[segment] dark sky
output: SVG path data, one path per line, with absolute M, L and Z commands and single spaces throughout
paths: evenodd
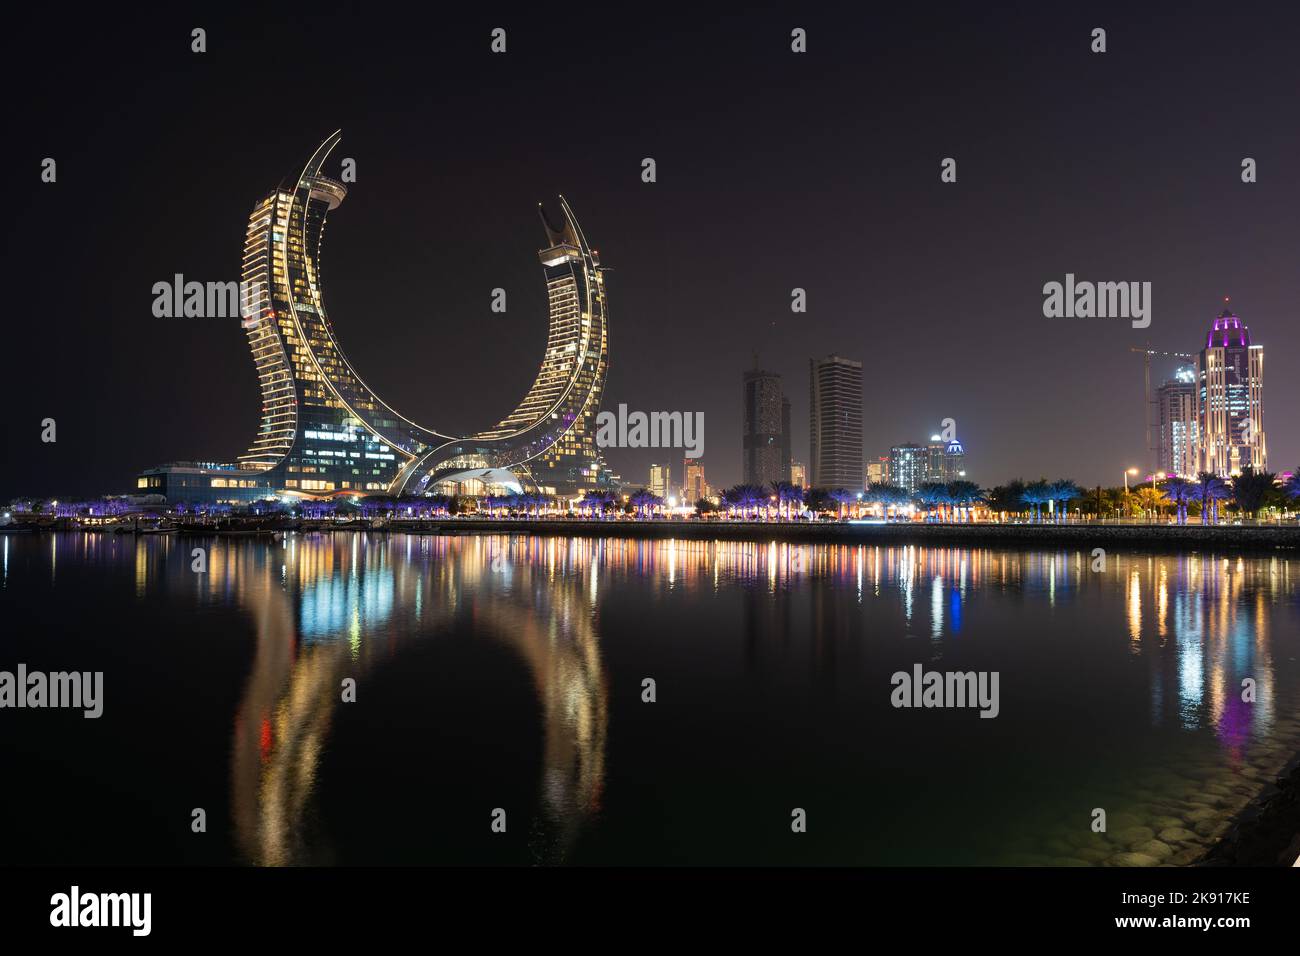
M 46 5 L 18 15 L 2 41 L 9 125 L 6 165 L 5 451 L 0 496 L 125 491 L 141 467 L 181 458 L 235 459 L 254 437 L 259 401 L 252 364 L 237 320 L 153 318 L 151 286 L 178 273 L 202 281 L 237 280 L 246 218 L 255 200 L 297 173 L 320 139 L 342 127 L 338 157 L 356 158 L 358 180 L 326 229 L 325 300 L 352 363 L 389 403 L 417 422 L 446 430 L 485 428 L 510 410 L 532 380 L 546 336 L 536 203 L 565 193 L 610 268 L 611 368 L 604 406 L 705 412 L 706 474 L 715 485 L 740 480 L 741 373 L 753 356 L 784 375 L 793 406 L 795 457 L 807 461 L 808 357 L 835 352 L 865 361 L 867 457 L 956 419 L 974 478 L 989 486 L 1015 475 L 1119 484 L 1124 467 L 1143 463 L 1142 366 L 1130 345 L 1194 352 L 1226 295 L 1266 349 L 1265 423 L 1274 470 L 1300 463 L 1297 297 L 1300 59 L 1294 53 L 1300 14 L 1281 5 L 1031 5 L 989 11 L 974 4 L 885 13 L 866 5 L 750 7 L 734 13 L 655 4 L 524 7 L 326 10 L 149 12 L 135 6 L 73 21 Z M 1152 281 L 1153 323 L 1143 331 L 1120 319 L 1044 319 L 1041 286 L 1070 272 L 1093 281 Z M 643 484 L 656 451 L 611 451 L 610 461 L 626 480 Z M 809 53 L 789 52 L 793 26 L 808 29 Z M 492 27 L 507 28 L 508 53 L 488 52 Z M 790 288 L 807 289 L 808 314 L 790 313 Z M 1089 52 L 1092 27 L 1108 29 L 1108 53 Z M 940 160 L 958 159 L 958 183 L 940 183 Z M 506 316 L 489 312 L 492 288 L 509 292 Z M 208 30 L 208 53 L 190 53 L 192 27 Z M 1240 161 L 1257 159 L 1259 183 L 1240 183 Z M 57 159 L 58 183 L 40 183 L 40 160 Z M 58 443 L 40 443 L 42 418 L 57 419 Z M 640 161 L 657 160 L 658 183 L 641 183 Z

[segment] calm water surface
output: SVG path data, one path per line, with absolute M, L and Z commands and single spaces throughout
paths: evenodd
M 1089 552 L 531 538 L 523 535 L 442 537 L 349 533 L 293 536 L 284 542 L 81 534 L 0 536 L 0 670 L 103 670 L 106 708 L 98 721 L 68 711 L 0 711 L 1 807 L 13 822 L 0 861 L 78 863 L 422 864 L 1139 864 L 1192 862 L 1300 748 L 1300 559 L 1279 557 L 1110 555 L 1106 571 L 1094 574 Z M 928 669 L 1000 672 L 999 718 L 980 720 L 976 710 L 893 709 L 889 675 L 920 662 Z M 191 548 L 207 547 L 208 572 L 191 572 Z M 808 832 L 791 833 L 791 809 L 807 810 Z M 1093 808 L 1107 810 L 1107 834 L 1091 832 Z M 192 809 L 207 811 L 207 833 L 190 832 Z M 507 832 L 491 833 L 492 809 L 506 810 Z M 357 702 L 340 702 L 344 678 L 356 679 Z M 642 679 L 656 680 L 657 703 L 642 703 Z M 1242 679 L 1255 680 L 1257 701 L 1242 702 Z

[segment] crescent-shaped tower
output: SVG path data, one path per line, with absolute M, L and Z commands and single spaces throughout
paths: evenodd
M 245 236 L 240 311 L 261 390 L 261 415 L 255 439 L 236 466 L 185 466 L 185 482 L 169 480 L 177 465 L 150 470 L 141 477 L 140 488 L 162 489 L 169 497 L 196 500 L 244 499 L 273 491 L 306 496 L 428 493 L 441 483 L 479 479 L 485 484 L 528 486 L 567 495 L 609 484 L 610 478 L 595 442 L 595 428 L 608 368 L 607 306 L 603 271 L 564 197 L 560 198 L 563 220 L 558 226 L 540 209 L 547 243 L 539 253 L 547 288 L 550 328 L 542 364 L 533 383 L 515 409 L 490 429 L 468 436 L 452 435 L 411 421 L 391 408 L 365 383 L 345 355 L 325 308 L 321 276 L 321 247 L 327 217 L 347 198 L 347 186 L 322 174 L 321 168 L 342 137 L 337 131 L 319 146 L 291 186 L 276 188 L 253 208 Z M 239 493 L 198 488 L 210 479 L 211 489 L 240 488 Z

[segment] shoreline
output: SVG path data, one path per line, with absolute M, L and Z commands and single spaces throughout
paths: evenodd
M 1300 754 L 1296 754 L 1273 780 L 1266 783 L 1258 796 L 1236 815 L 1225 834 L 1195 865 L 1203 867 L 1300 867 Z
M 1210 550 L 1253 552 L 1300 551 L 1300 526 L 1267 525 L 1255 526 L 1052 524 L 941 523 L 753 522 L 678 520 L 638 521 L 623 520 L 455 518 L 451 519 L 327 522 L 240 523 L 225 527 L 178 527 L 165 533 L 186 536 L 259 538 L 278 533 L 327 533 L 342 532 L 403 533 L 429 535 L 524 534 L 551 537 L 581 537 L 847 544 L 925 545 L 930 544 L 962 547 L 1041 546 L 1139 548 L 1168 553 Z M 153 535 L 155 530 L 134 531 L 70 524 L 0 527 L 0 534 L 59 532 Z
M 949 524 L 900 523 L 886 524 L 678 521 L 639 521 L 454 519 L 438 521 L 393 521 L 373 530 L 425 534 L 519 533 L 543 536 L 618 537 L 655 540 L 667 539 L 846 544 L 937 544 L 972 547 L 1059 545 L 1078 547 L 1140 547 L 1165 551 L 1212 550 L 1257 551 L 1300 550 L 1300 527 L 1274 526 L 1111 525 Z

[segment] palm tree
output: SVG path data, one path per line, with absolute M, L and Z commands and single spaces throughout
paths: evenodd
M 934 511 L 946 497 L 946 488 L 943 484 L 936 482 L 925 482 L 918 486 L 913 496 L 923 507 L 926 512 L 926 522 L 934 521 Z
M 755 484 L 743 484 L 739 486 L 742 506 L 746 513 L 752 508 L 754 515 L 754 519 L 757 520 L 759 507 L 766 508 L 769 500 L 768 492 L 764 486 Z
M 647 509 L 653 507 L 656 503 L 657 496 L 645 488 L 639 489 L 630 496 L 630 503 L 634 506 L 638 519 L 643 519 Z
M 1297 468 L 1282 484 L 1281 489 L 1286 497 L 1294 499 L 1300 499 L 1300 468 Z
M 897 509 L 911 502 L 913 496 L 904 488 L 896 485 L 884 484 L 878 484 L 868 487 L 864 493 L 863 501 L 872 504 L 879 505 L 886 520 L 892 517 L 897 517 Z M 895 510 L 894 515 L 890 514 L 891 509 Z
M 784 505 L 784 517 L 789 520 L 793 515 L 793 505 L 803 506 L 804 498 L 804 491 L 801 487 L 785 481 L 779 481 L 774 483 L 772 487 L 776 494 L 778 502 L 778 513 L 780 517 Z
M 736 509 L 740 506 L 741 501 L 739 488 L 741 486 L 734 486 L 724 490 L 720 496 L 722 503 L 726 507 L 728 518 L 734 518 Z
M 1059 522 L 1066 517 L 1069 501 L 1081 497 L 1085 493 L 1073 480 L 1059 479 L 1047 485 L 1047 500 L 1054 503 L 1059 503 L 1060 507 L 1056 509 L 1055 520 Z
M 964 480 L 957 480 L 949 483 L 946 488 L 946 493 L 948 500 L 957 506 L 967 510 L 966 519 L 970 521 L 969 508 L 978 503 L 984 503 L 986 499 L 984 493 L 976 483 Z
M 825 510 L 831 501 L 829 493 L 825 489 L 817 488 L 810 488 L 805 491 L 804 496 L 805 507 L 816 514 L 819 514 Z
M 1257 472 L 1248 466 L 1232 481 L 1232 498 L 1243 513 L 1256 517 L 1258 512 L 1265 504 L 1274 486 L 1276 474 L 1266 471 Z
M 777 500 L 777 508 L 778 518 L 783 518 L 788 516 L 786 507 L 792 500 L 792 495 L 796 487 L 789 481 L 780 480 L 772 483 L 771 489 Z
M 889 485 L 885 487 L 885 501 L 888 506 L 892 506 L 894 510 L 894 517 L 897 518 L 899 509 L 910 504 L 913 498 L 905 487 L 894 485 Z
M 1021 494 L 1021 501 L 1029 507 L 1031 512 L 1031 520 L 1036 523 L 1040 520 L 1040 506 L 1050 500 L 1050 487 L 1047 481 L 1042 478 L 1026 485 Z
M 1135 491 L 1136 499 L 1143 512 L 1150 512 L 1157 516 L 1161 507 L 1170 504 L 1169 500 L 1161 489 L 1148 485 L 1144 485 Z
M 599 511 L 601 518 L 607 507 L 613 504 L 615 498 L 611 492 L 604 490 L 587 490 L 578 506 L 582 509 L 588 511 L 594 518 Z
M 1166 479 L 1164 489 L 1166 496 L 1176 505 L 1176 520 L 1179 525 L 1185 525 L 1186 521 L 1188 504 L 1196 499 L 1197 493 L 1196 485 L 1186 479 L 1173 474 Z
M 756 511 L 758 507 L 768 501 L 768 494 L 762 486 L 751 484 L 739 484 L 723 492 L 722 497 L 732 515 L 738 509 L 742 519 L 748 519 L 751 509 Z
M 844 515 L 845 506 L 856 500 L 856 495 L 844 488 L 834 488 L 829 493 L 829 498 L 838 505 L 837 516 L 842 519 Z
M 1200 502 L 1202 524 L 1217 523 L 1218 519 L 1218 502 L 1231 496 L 1231 491 L 1223 480 L 1211 472 L 1199 472 L 1196 487 L 1196 500 Z
M 987 492 L 987 500 L 990 510 L 999 514 L 1006 513 L 1019 513 L 1025 508 L 1025 502 L 1023 497 L 1026 486 L 1022 479 L 1014 479 L 1006 484 L 994 487 Z
M 1102 517 L 1103 513 L 1116 512 L 1122 512 L 1126 503 L 1124 488 L 1118 487 L 1102 488 L 1098 499 L 1098 518 Z
M 805 489 L 801 486 L 792 484 L 788 493 L 787 506 L 787 518 L 792 517 L 792 508 L 797 507 L 801 513 L 805 502 Z

